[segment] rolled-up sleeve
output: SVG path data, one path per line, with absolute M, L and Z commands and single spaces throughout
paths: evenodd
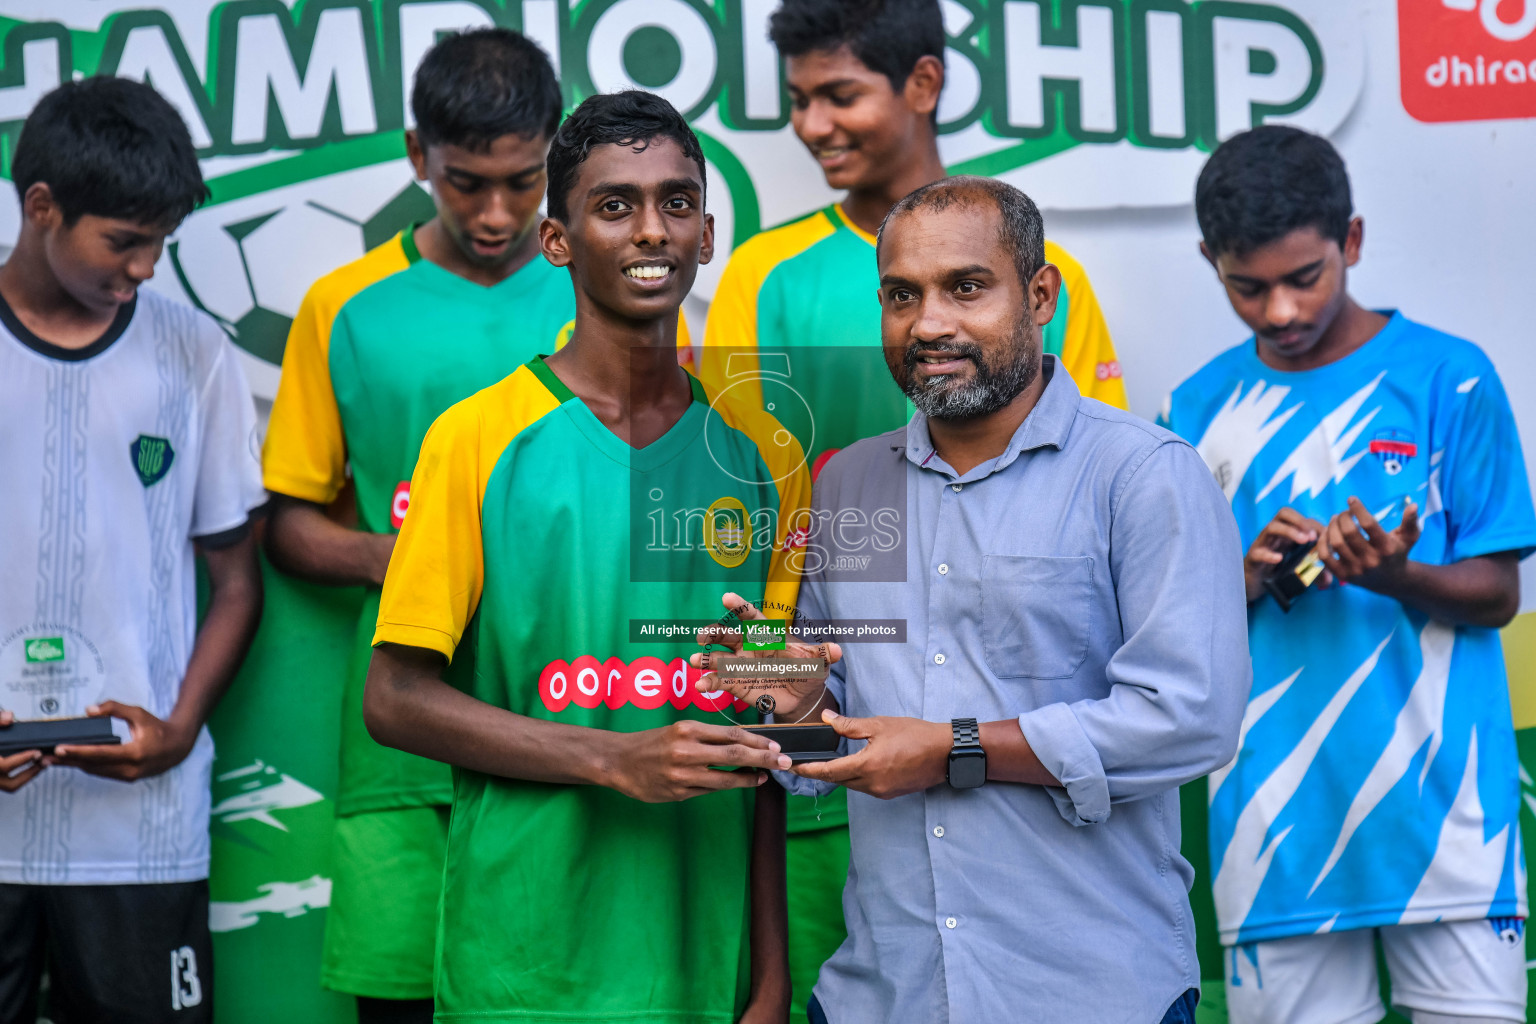
M 1050 791 L 1065 819 L 1080 826 L 1106 820 L 1113 804 L 1165 792 L 1228 763 L 1235 754 L 1240 724 L 1251 684 L 1241 546 L 1230 508 L 1197 453 L 1186 444 L 1170 441 L 1154 449 L 1130 474 L 1113 500 L 1110 533 L 1110 569 L 1124 642 L 1105 666 L 1110 692 L 1102 698 L 1047 705 L 1020 715 L 1020 728 L 1041 762 L 1063 785 Z

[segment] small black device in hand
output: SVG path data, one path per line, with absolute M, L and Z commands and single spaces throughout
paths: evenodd
M 837 749 L 841 738 L 830 724 L 813 723 L 809 724 L 780 724 L 745 726 L 745 731 L 769 737 L 780 744 L 780 752 L 788 756 L 792 763 L 831 760 L 840 756 Z
M 1288 613 L 1296 600 L 1305 593 L 1323 570 L 1323 563 L 1316 553 L 1316 543 L 1296 543 L 1286 551 L 1282 560 L 1263 579 L 1263 586 L 1284 612 Z
M 111 718 L 107 716 L 15 721 L 10 727 L 0 728 L 0 758 L 31 750 L 38 750 L 45 754 L 52 754 L 58 745 L 118 745 L 121 741 L 113 732 Z

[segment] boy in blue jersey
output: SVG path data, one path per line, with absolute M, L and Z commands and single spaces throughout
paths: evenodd
M 1265 126 L 1232 138 L 1212 155 L 1198 181 L 1196 203 L 1204 253 L 1254 337 L 1213 360 L 1173 392 L 1161 418 L 1197 446 L 1231 501 L 1243 540 L 1254 682 L 1237 759 L 1210 777 L 1211 856 L 1232 1021 L 1350 1024 L 1381 1019 L 1375 943 L 1379 937 L 1391 978 L 1393 1003 L 1416 1022 L 1524 1020 L 1527 984 L 1522 934 L 1527 908 L 1518 826 L 1518 762 L 1499 635 L 1519 606 L 1518 562 L 1536 547 L 1536 521 L 1515 425 L 1502 384 L 1488 358 L 1475 346 L 1390 312 L 1362 308 L 1346 291 L 1346 269 L 1359 262 L 1363 233 L 1343 163 L 1328 141 L 1293 128 Z M 1265 592 L 1264 579 L 1297 544 L 1314 548 L 1325 570 L 1287 613 Z

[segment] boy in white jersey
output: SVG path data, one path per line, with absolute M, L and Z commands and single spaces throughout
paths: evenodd
M 1254 683 L 1237 759 L 1210 777 L 1213 881 L 1233 1022 L 1353 1024 L 1383 1017 L 1375 962 L 1378 938 L 1390 972 L 1392 1001 L 1416 1023 L 1526 1019 L 1525 872 L 1519 841 L 1519 771 L 1498 628 L 1510 621 L 1519 604 L 1518 562 L 1536 547 L 1536 521 L 1516 428 L 1503 387 L 1490 361 L 1476 346 L 1405 318 L 1360 306 L 1346 291 L 1346 270 L 1359 260 L 1363 234 L 1342 160 L 1326 140 L 1295 129 L 1269 125 L 1232 138 L 1216 151 L 1201 174 L 1195 198 L 1205 254 L 1254 338 L 1220 355 L 1174 391 L 1163 416 L 1167 424 L 1197 445 L 1230 500 L 1243 537 Z M 1325 571 L 1284 610 L 1264 585 L 1292 547 L 1315 550 Z
M 0 467 L 9 485 L 0 513 L 0 738 L 19 720 L 111 716 L 122 745 L 59 746 L 0 759 L 0 1021 L 35 1021 L 42 971 L 51 976 L 50 1016 L 59 1021 L 174 1022 L 212 1020 L 207 873 L 212 744 L 204 723 L 244 656 L 261 612 L 261 586 L 249 518 L 264 500 L 255 441 L 255 410 L 234 348 L 211 319 L 138 287 L 150 278 L 166 237 L 207 194 L 187 129 L 176 111 L 145 84 L 95 77 L 63 86 L 42 99 L 25 123 L 11 166 L 23 216 L 16 247 L 0 272 Z M 205 556 L 211 588 L 204 624 L 196 629 L 195 549 Z

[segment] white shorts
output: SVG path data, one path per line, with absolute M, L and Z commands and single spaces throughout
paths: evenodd
M 1406 925 L 1292 937 L 1224 948 L 1229 1019 L 1234 1024 L 1373 1024 L 1386 1014 L 1380 996 L 1375 941 L 1379 935 L 1389 973 L 1392 1005 L 1415 1022 L 1449 1017 L 1524 1022 L 1528 986 L 1522 920 L 1498 919 Z

